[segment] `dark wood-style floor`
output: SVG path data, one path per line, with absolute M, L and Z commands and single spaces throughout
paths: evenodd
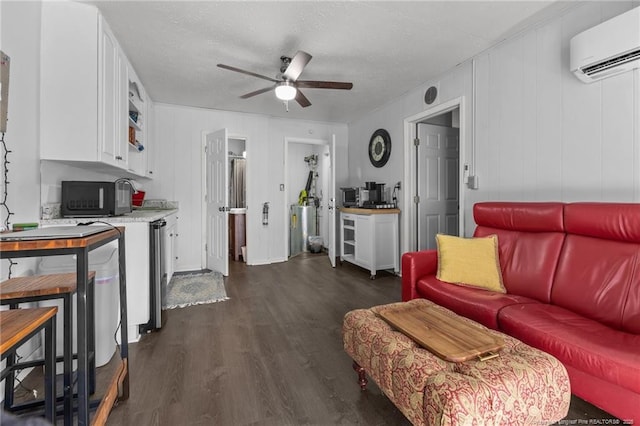
M 372 282 L 367 271 L 346 263 L 333 269 L 324 255 L 308 255 L 302 254 L 285 263 L 262 266 L 251 266 L 231 261 L 229 277 L 224 280 L 230 300 L 168 311 L 167 323 L 161 331 L 146 335 L 137 343 L 130 345 L 130 398 L 114 408 L 108 420 L 108 425 L 340 425 L 409 425 L 409 423 L 371 380 L 367 391 L 360 391 L 350 359 L 342 349 L 341 326 L 344 314 L 351 310 L 400 300 L 400 278 L 381 272 Z M 574 397 L 568 419 L 608 419 L 612 416 Z

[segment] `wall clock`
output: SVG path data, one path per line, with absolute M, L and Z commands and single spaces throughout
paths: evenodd
M 369 145 L 369 158 L 373 166 L 378 167 L 378 168 L 384 166 L 387 162 L 390 156 L 391 150 L 391 141 L 389 133 L 383 129 L 378 129 L 372 134 Z

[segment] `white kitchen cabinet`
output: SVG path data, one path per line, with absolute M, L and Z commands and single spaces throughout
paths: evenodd
M 167 283 L 169 283 L 176 269 L 177 257 L 177 239 L 178 235 L 177 220 L 178 219 L 177 214 L 173 213 L 165 218 L 166 224 L 165 237 L 165 241 L 164 245 L 165 249 L 165 261 L 167 277 Z
M 129 115 L 129 87 L 131 78 L 135 73 L 105 20 L 93 5 L 67 1 L 67 2 L 42 2 L 40 96 L 40 159 L 59 161 L 77 166 L 118 172 L 124 171 L 133 176 L 146 176 L 147 166 L 137 158 L 130 167 L 129 160 L 133 153 L 128 143 Z M 144 92 L 141 83 L 137 80 L 136 85 Z
M 116 40 L 104 20 L 99 19 L 98 73 L 99 77 L 98 92 L 98 143 L 101 148 L 99 155 L 99 161 L 121 168 L 128 168 L 128 152 L 126 135 L 127 101 L 125 88 L 128 83 L 128 70 L 126 60 L 121 53 Z
M 130 342 L 134 342 L 140 339 L 139 325 L 147 323 L 150 317 L 150 308 L 149 304 L 150 296 L 150 247 L 149 242 L 150 238 L 149 231 L 149 222 L 123 222 L 119 223 L 114 221 L 112 225 L 125 227 L 126 280 L 127 286 L 127 305 L 128 337 Z
M 378 270 L 392 269 L 395 273 L 399 273 L 399 252 L 398 209 L 366 209 L 342 208 L 340 215 L 340 228 L 341 244 L 340 259 L 357 265 L 369 270 L 371 274 L 370 279 L 374 279 Z

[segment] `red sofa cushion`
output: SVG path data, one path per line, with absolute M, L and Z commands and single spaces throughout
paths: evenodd
M 419 297 L 425 298 L 451 310 L 458 314 L 471 319 L 493 329 L 498 329 L 497 315 L 499 310 L 505 306 L 520 303 L 537 303 L 536 301 L 522 296 L 500 293 L 477 288 L 447 283 L 439 280 L 433 275 L 429 275 L 418 280 L 416 284 L 416 290 Z
M 640 204 L 611 203 L 573 203 L 565 205 L 565 226 L 569 234 L 552 295 L 552 301 L 591 318 L 601 321 L 610 326 L 640 335 Z
M 523 296 L 545 302 L 550 302 L 551 289 L 559 257 L 565 237 L 563 230 L 563 203 L 524 203 L 502 202 L 486 202 L 474 204 L 474 216 L 477 226 L 473 236 L 482 237 L 493 234 L 498 235 L 498 244 L 503 281 L 508 293 Z
M 637 293 L 640 286 L 640 244 L 634 244 L 576 235 L 567 235 L 551 297 L 552 303 L 607 325 L 612 328 L 638 334 L 640 330 L 640 298 Z
M 538 303 L 505 306 L 498 314 L 498 322 L 502 331 L 526 343 L 549 353 L 565 364 L 594 376 L 617 384 L 634 392 L 640 393 L 640 336 L 614 330 L 600 323 L 558 306 Z
M 563 209 L 565 204 L 558 202 L 482 202 L 474 204 L 473 213 L 474 219 L 477 225 L 494 228 L 527 232 L 564 232 L 564 226 Z
M 640 243 L 640 204 L 630 203 L 611 203 L 583 202 L 566 204 L 564 208 L 565 222 L 565 228 L 567 233 L 575 234 L 625 242 Z

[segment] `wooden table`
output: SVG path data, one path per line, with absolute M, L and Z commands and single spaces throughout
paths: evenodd
M 411 338 L 419 344 L 444 360 L 455 362 L 463 362 L 475 358 L 483 360 L 493 358 L 504 345 L 503 339 L 496 335 L 492 334 L 457 315 L 449 313 L 430 305 L 424 306 L 407 305 L 380 310 L 377 314 L 399 331 Z
M 90 420 L 89 379 L 89 358 L 88 343 L 90 338 L 89 331 L 89 316 L 95 314 L 89 310 L 88 296 L 93 297 L 93 288 L 89 288 L 89 267 L 89 252 L 112 241 L 118 240 L 119 264 L 119 285 L 121 333 L 120 351 L 121 361 L 94 417 L 93 424 L 104 424 L 115 400 L 127 400 L 129 395 L 128 347 L 125 254 L 125 227 L 116 227 L 89 236 L 76 238 L 27 240 L 17 241 L 0 241 L 0 259 L 64 255 L 72 254 L 76 256 L 77 292 L 77 351 L 78 361 L 77 365 L 78 425 L 87 426 Z

